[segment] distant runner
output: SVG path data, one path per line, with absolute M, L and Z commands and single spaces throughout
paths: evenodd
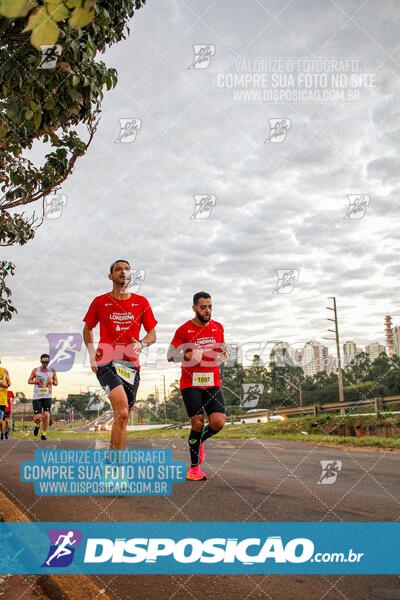
M 10 390 L 8 390 L 7 393 L 8 404 L 4 412 L 1 417 L 0 424 L 0 439 L 8 439 L 10 427 L 9 426 L 9 421 L 11 413 L 11 402 L 15 397 L 14 393 Z
M 56 372 L 53 368 L 49 368 L 50 356 L 47 354 L 42 354 L 40 358 L 41 366 L 33 369 L 27 383 L 34 385 L 33 400 L 32 404 L 33 406 L 35 427 L 33 432 L 34 436 L 38 436 L 42 419 L 41 440 L 47 440 L 46 433 L 49 423 L 50 414 L 52 399 L 52 386 L 58 385 L 58 381 Z
M 3 420 L 3 415 L 6 411 L 8 402 L 7 397 L 7 391 L 11 384 L 9 375 L 8 370 L 3 367 L 0 367 L 0 419 Z M 1 365 L 1 358 L 0 363 Z
M 221 324 L 211 319 L 212 307 L 210 294 L 203 292 L 194 294 L 192 307 L 196 316 L 177 329 L 168 351 L 168 361 L 182 362 L 180 386 L 182 396 L 191 424 L 191 429 L 188 440 L 191 462 L 191 467 L 187 474 L 187 479 L 194 480 L 203 480 L 208 478 L 199 466 L 205 461 L 204 442 L 223 428 L 226 417 L 225 405 L 220 383 L 219 363 L 229 360 L 224 341 L 224 330 Z M 208 416 L 208 424 L 204 427 L 204 419 L 203 408 Z
M 110 449 L 125 449 L 126 437 L 126 429 L 130 412 L 135 402 L 140 379 L 139 355 L 143 348 L 152 345 L 156 340 L 155 327 L 157 323 L 147 298 L 128 291 L 131 279 L 130 264 L 125 260 L 117 260 L 110 267 L 109 279 L 114 283 L 112 291 L 97 297 L 93 300 L 84 319 L 85 325 L 83 332 L 83 338 L 89 352 L 92 370 L 96 375 L 101 385 L 109 396 L 114 412 L 114 418 L 111 432 Z M 93 330 L 100 322 L 100 341 L 96 352 L 94 343 Z M 142 324 L 147 333 L 140 341 L 139 337 Z

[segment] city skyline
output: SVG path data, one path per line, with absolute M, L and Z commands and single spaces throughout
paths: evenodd
M 337 361 L 336 354 L 329 353 L 329 345 L 312 337 L 304 342 L 297 342 L 296 347 L 285 340 L 274 340 L 265 342 L 253 341 L 242 344 L 228 342 L 233 356 L 238 358 L 238 362 L 248 367 L 251 363 L 254 356 L 258 354 L 266 367 L 273 361 L 272 354 L 277 349 L 284 347 L 290 351 L 288 355 L 291 362 L 296 366 L 302 367 L 304 375 L 313 375 L 321 371 L 332 372 L 337 372 Z M 173 365 L 157 370 L 152 369 L 148 365 L 163 364 L 169 344 L 156 343 L 151 349 L 141 357 L 142 375 L 145 369 L 143 388 L 145 392 L 139 395 L 141 399 L 152 393 L 165 374 L 167 385 L 167 397 L 170 384 L 179 379 L 180 375 L 180 366 Z M 346 358 L 346 345 L 353 344 L 356 351 L 354 356 L 360 352 L 365 352 L 370 355 L 371 362 L 382 352 L 387 353 L 386 346 L 375 341 L 361 348 L 354 340 L 347 340 L 340 343 L 342 367 L 349 367 L 350 363 Z M 72 369 L 66 372 L 57 371 L 61 377 L 66 376 L 69 381 L 74 380 L 74 390 L 68 389 L 68 383 L 64 387 L 69 390 L 65 395 L 57 394 L 59 388 L 54 388 L 54 396 L 60 400 L 65 400 L 68 394 L 85 393 L 90 388 L 98 387 L 97 382 L 90 381 L 85 390 L 85 383 L 76 381 L 77 375 L 76 370 Z M 33 387 L 23 384 L 18 386 L 13 384 L 12 388 L 17 392 L 23 392 L 27 398 Z M 304 356 L 304 350 L 312 346 L 321 347 L 321 352 L 319 356 L 314 352 Z M 80 376 L 85 375 L 91 379 L 91 374 L 88 367 L 86 372 L 80 372 Z M 260 348 L 249 357 L 249 353 L 259 344 Z M 374 347 L 371 354 L 369 347 L 377 346 L 377 353 Z

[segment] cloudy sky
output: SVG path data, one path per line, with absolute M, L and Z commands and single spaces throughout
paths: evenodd
M 169 0 L 149 0 L 132 21 L 130 38 L 108 50 L 103 59 L 118 70 L 119 84 L 104 96 L 102 120 L 92 145 L 60 192 L 68 199 L 59 219 L 47 219 L 28 246 L 7 250 L 8 257 L 16 263 L 16 273 L 11 283 L 18 314 L 1 328 L 0 353 L 11 374 L 14 390 L 32 393 L 26 381 L 41 352 L 48 350 L 46 335 L 52 332 L 82 333 L 82 318 L 94 296 L 109 291 L 108 266 L 116 258 L 128 258 L 133 268 L 146 272 L 139 291 L 149 299 L 158 322 L 160 354 L 178 326 L 191 317 L 191 297 L 197 290 L 208 290 L 213 298 L 214 318 L 224 324 L 227 341 L 245 344 L 247 349 L 276 339 L 298 344 L 327 335 L 327 296 L 337 296 L 342 341 L 355 340 L 359 347 L 374 341 L 384 342 L 383 315 L 392 314 L 394 323 L 400 324 L 399 282 L 398 187 L 399 124 L 398 81 L 400 58 L 398 43 L 398 7 L 395 0 L 373 1 L 292 0 L 286 4 L 276 0 Z M 73 370 L 62 375 L 58 397 L 98 384 L 85 362 L 83 349 L 76 357 Z M 179 371 L 151 361 L 143 370 L 142 397 L 158 384 L 165 372 L 169 383 Z M 141 119 L 136 138 L 120 141 L 120 119 Z M 279 287 L 277 271 L 293 270 L 297 279 L 292 290 Z M 211 195 L 210 213 L 195 213 L 196 196 Z M 333 93 L 336 102 L 321 101 L 322 91 Z M 359 201 L 361 211 L 348 214 L 349 205 Z M 307 91 L 306 101 L 295 99 L 295 90 Z M 278 119 L 284 132 L 277 135 L 273 119 Z M 331 77 L 335 63 L 343 78 Z M 281 100 L 271 98 L 272 89 L 282 93 Z M 324 58 L 323 69 L 315 65 Z

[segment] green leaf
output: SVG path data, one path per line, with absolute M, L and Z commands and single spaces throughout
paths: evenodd
M 67 8 L 60 2 L 58 4 L 52 3 L 46 7 L 49 14 L 54 21 L 61 21 L 69 17 L 69 12 Z
M 35 114 L 34 121 L 35 129 L 39 129 L 39 127 L 41 123 L 41 119 L 42 117 L 40 112 L 38 112 Z
M 14 101 L 10 101 L 6 109 L 6 113 L 9 118 L 14 121 L 18 121 L 20 118 L 20 112 L 17 105 Z
M 33 30 L 33 28 L 41 24 L 39 23 L 45 22 L 47 18 L 47 15 L 46 8 L 43 6 L 33 12 L 29 17 L 27 26 L 23 29 L 23 33 L 28 31 Z
M 43 105 L 45 109 L 50 110 L 54 109 L 55 103 L 53 97 L 49 96 L 45 99 L 45 100 Z
M 40 50 L 42 45 L 52 45 L 56 43 L 58 39 L 59 35 L 59 29 L 55 22 L 48 18 L 45 23 L 38 26 L 33 29 L 31 37 L 31 41 L 32 45 Z
M 10 19 L 13 19 L 19 17 L 23 17 L 27 15 L 31 9 L 38 5 L 35 0 L 0 0 L 0 14 Z
M 77 100 L 79 96 L 79 92 L 75 89 L 71 89 L 68 91 L 68 95 L 71 97 L 74 102 L 77 101 Z
M 59 34 L 59 29 L 55 22 L 51 18 L 47 12 L 46 8 L 42 6 L 32 13 L 29 18 L 28 23 L 23 32 L 26 32 L 32 30 L 31 41 L 32 45 L 40 50 L 42 45 L 52 45 L 58 40 Z
M 89 24 L 93 21 L 95 14 L 94 10 L 85 11 L 85 9 L 77 7 L 73 11 L 71 16 L 69 20 L 69 24 L 72 28 L 79 29 Z
M 74 74 L 72 80 L 72 84 L 75 88 L 79 84 L 80 80 L 79 76 L 75 75 Z

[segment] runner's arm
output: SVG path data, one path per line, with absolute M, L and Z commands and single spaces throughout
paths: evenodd
M 185 348 L 186 344 L 179 347 L 176 347 L 171 344 L 169 347 L 167 354 L 167 358 L 168 362 L 178 362 L 191 361 L 193 352 L 192 348 Z
M 58 384 L 58 380 L 56 371 L 53 370 L 52 384 L 55 386 L 59 385 Z
M 172 345 L 170 345 L 167 354 L 167 358 L 168 362 L 183 362 L 184 358 L 184 352 L 182 348 L 178 348 Z
M 96 373 L 98 369 L 96 359 L 96 352 L 94 342 L 93 330 L 91 329 L 85 324 L 83 331 L 83 339 L 89 353 L 91 366 L 93 372 Z
M 182 362 L 191 361 L 193 353 L 193 343 L 186 343 L 186 336 L 185 331 L 183 326 L 176 331 L 174 336 L 169 347 L 167 354 L 167 358 L 168 362 Z
M 4 389 L 8 389 L 6 388 L 10 387 L 11 383 L 8 371 L 7 369 L 4 369 L 4 376 L 6 381 L 5 382 L 1 381 L 0 383 L 0 387 Z
M 32 371 L 30 376 L 28 380 L 28 384 L 34 384 L 38 383 L 36 373 L 36 369 L 35 367 Z
M 142 338 L 141 342 L 144 347 L 146 347 L 151 345 L 155 343 L 156 339 L 156 332 L 154 327 L 147 332 L 147 334 Z
M 222 363 L 227 361 L 231 358 L 226 346 L 225 342 L 222 342 L 219 347 L 218 350 L 217 359 L 218 363 Z
M 151 328 L 147 333 L 141 341 L 137 340 L 136 339 L 132 337 L 131 339 L 133 344 L 133 349 L 135 353 L 139 354 L 142 350 L 143 348 L 148 347 L 153 344 L 156 340 L 156 335 L 155 328 Z

